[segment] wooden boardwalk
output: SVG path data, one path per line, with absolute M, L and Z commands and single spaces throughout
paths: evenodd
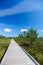
M 9 46 L 5 55 L 2 60 L 1 65 L 36 65 L 27 55 L 21 48 L 14 40 L 12 40 Z M 39 65 L 38 63 L 37 65 Z

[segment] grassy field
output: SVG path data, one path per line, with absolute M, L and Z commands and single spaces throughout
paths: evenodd
M 11 39 L 7 38 L 0 38 L 0 61 L 7 48 L 9 44 Z
M 30 52 L 30 55 L 34 57 L 37 61 L 38 63 L 39 61 L 40 65 L 43 65 L 43 38 L 38 38 L 36 42 L 34 42 L 31 46 L 29 40 L 27 42 L 25 39 L 25 42 L 23 38 L 16 37 L 18 38 L 15 38 L 15 41 L 19 43 L 18 44 L 24 48 L 29 54 Z
M 41 64 L 39 65 L 43 65 L 43 38 L 38 38 L 36 42 L 33 42 L 33 44 L 31 46 L 29 40 L 24 39 L 26 40 L 23 39 L 25 38 L 21 38 L 17 37 L 13 39 L 22 47 L 29 53 L 32 55 L 30 56 L 32 56 Z M 0 61 L 3 56 L 9 44 L 10 44 L 11 38 L 2 38 L 4 37 L 0 38 Z

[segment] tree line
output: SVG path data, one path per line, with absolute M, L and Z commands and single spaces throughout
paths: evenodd
M 30 29 L 27 31 L 25 31 L 19 34 L 18 37 L 20 38 L 24 38 L 24 43 L 26 43 L 26 40 L 30 42 L 30 43 L 32 46 L 33 42 L 37 40 L 38 36 L 38 35 L 37 31 L 31 28 L 32 29 Z

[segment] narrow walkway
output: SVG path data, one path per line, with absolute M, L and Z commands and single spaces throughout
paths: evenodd
M 1 63 L 1 65 L 35 65 L 35 64 L 25 53 L 13 39 L 10 44 L 4 57 Z

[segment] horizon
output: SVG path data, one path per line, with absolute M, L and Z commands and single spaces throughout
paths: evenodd
M 14 37 L 19 36 L 17 35 L 23 31 L 21 30 L 27 30 L 31 28 L 32 28 L 38 31 L 39 36 L 43 36 L 43 0 L 1 0 L 0 3 L 0 35 L 2 35 L 8 37 Z

